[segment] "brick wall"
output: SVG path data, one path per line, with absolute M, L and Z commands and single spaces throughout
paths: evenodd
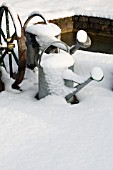
M 83 29 L 89 32 L 90 32 L 106 35 L 113 35 L 113 20 L 109 19 L 96 17 L 80 16 L 74 16 L 73 19 L 74 24 L 73 27 L 74 30 L 79 29 Z
M 61 28 L 62 32 L 63 33 L 67 32 L 76 31 L 80 29 L 83 29 L 87 31 L 88 32 L 89 32 L 102 35 L 112 35 L 113 37 L 113 20 L 109 19 L 96 17 L 85 16 L 79 15 L 81 16 L 76 15 L 75 16 L 63 18 L 57 19 L 51 21 L 49 21 L 54 23 L 56 24 Z

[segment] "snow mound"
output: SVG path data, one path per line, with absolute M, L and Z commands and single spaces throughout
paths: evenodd
M 54 69 L 64 69 L 69 67 L 73 65 L 74 63 L 74 59 L 69 55 L 71 54 L 65 53 L 60 53 L 56 54 L 49 54 L 49 58 L 43 59 L 42 63 L 41 61 L 41 66 L 44 68 L 48 68 L 51 69 L 49 68 Z
M 92 78 L 97 81 L 98 81 L 102 80 L 103 76 L 104 76 L 103 73 L 102 69 L 99 67 L 94 67 L 91 72 Z
M 49 24 L 40 24 L 28 26 L 26 29 L 26 32 L 28 32 L 38 36 L 43 35 L 56 36 L 60 34 L 61 33 L 61 29 L 56 25 L 52 23 L 47 23 Z
M 77 40 L 81 43 L 85 43 L 87 40 L 87 33 L 83 30 L 81 30 L 77 32 Z

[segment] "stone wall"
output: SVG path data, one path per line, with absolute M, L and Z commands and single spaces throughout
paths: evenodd
M 49 21 L 54 23 L 56 24 L 61 28 L 62 32 L 63 33 L 67 32 L 76 31 L 80 29 L 86 30 L 86 31 L 91 33 L 103 35 L 107 35 L 108 37 L 108 35 L 113 36 L 113 20 L 104 18 L 94 17 L 78 15 L 75 15 L 75 16 L 63 18 L 57 19 L 51 21 Z
M 73 31 L 74 23 L 73 24 L 74 18 L 72 17 L 68 17 L 64 18 L 60 18 L 58 19 L 50 20 L 48 21 L 57 25 L 61 28 L 62 33 L 71 32 Z

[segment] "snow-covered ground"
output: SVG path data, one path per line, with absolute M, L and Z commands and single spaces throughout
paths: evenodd
M 78 51 L 74 57 L 76 62 L 74 71 L 80 75 L 86 75 L 95 66 L 101 66 L 104 72 L 104 79 L 101 83 L 93 82 L 78 93 L 78 96 L 80 103 L 76 105 L 67 104 L 63 97 L 57 96 L 49 96 L 39 101 L 37 101 L 34 97 L 37 92 L 37 69 L 34 73 L 29 70 L 26 70 L 25 80 L 22 83 L 21 87 L 24 91 L 18 94 L 11 92 L 10 86 L 11 80 L 7 78 L 7 83 L 8 85 L 6 90 L 0 94 L 0 134 L 0 169 L 5 170 L 36 170 L 38 169 L 43 170 L 47 169 L 48 170 L 54 169 L 55 170 L 66 170 L 70 169 L 73 170 L 77 169 L 84 170 L 113 170 L 113 122 L 112 124 L 113 116 L 113 93 L 112 89 L 113 85 L 113 56 L 96 53 Z
M 77 96 L 81 103 L 74 105 L 69 104 L 60 96 L 48 96 L 38 101 L 33 97 L 36 95 L 38 87 L 38 71 L 36 68 L 33 72 L 27 68 L 25 78 L 21 85 L 23 91 L 19 93 L 11 89 L 12 81 L 3 69 L 4 81 L 6 85 L 6 90 L 0 94 L 0 170 L 70 170 L 113 170 L 113 95 L 113 55 L 81 51 L 77 51 L 73 56 L 75 63 L 75 72 L 79 75 L 84 76 L 90 73 L 91 69 L 95 66 L 99 66 L 103 69 L 104 75 L 104 79 L 100 82 L 92 82 L 79 92 Z M 23 20 L 24 20 L 28 13 L 36 9 L 46 14 L 48 18 L 60 17 L 67 16 L 79 13 L 86 13 L 92 15 L 100 15 L 100 16 L 113 18 L 112 10 L 113 2 L 109 0 L 105 2 L 101 1 L 87 1 L 82 0 L 70 1 L 48 1 L 50 0 L 38 1 L 33 0 L 32 2 L 17 0 L 7 0 L 7 2 L 12 4 Z

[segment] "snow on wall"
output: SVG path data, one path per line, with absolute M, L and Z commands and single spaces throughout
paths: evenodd
M 112 12 L 113 1 L 111 0 L 104 1 L 102 0 L 94 0 L 96 1 L 88 0 L 67 0 L 60 1 L 58 0 L 54 0 L 54 2 L 49 0 L 33 0 L 30 2 L 27 1 L 29 0 L 17 0 L 15 4 L 15 0 L 7 0 L 5 1 L 12 4 L 16 10 L 21 17 L 22 20 L 25 21 L 25 19 L 32 11 L 36 11 L 37 10 L 44 14 L 44 17 L 45 15 L 47 19 L 63 18 L 69 16 L 80 15 L 95 16 L 100 17 L 113 19 L 113 10 Z

